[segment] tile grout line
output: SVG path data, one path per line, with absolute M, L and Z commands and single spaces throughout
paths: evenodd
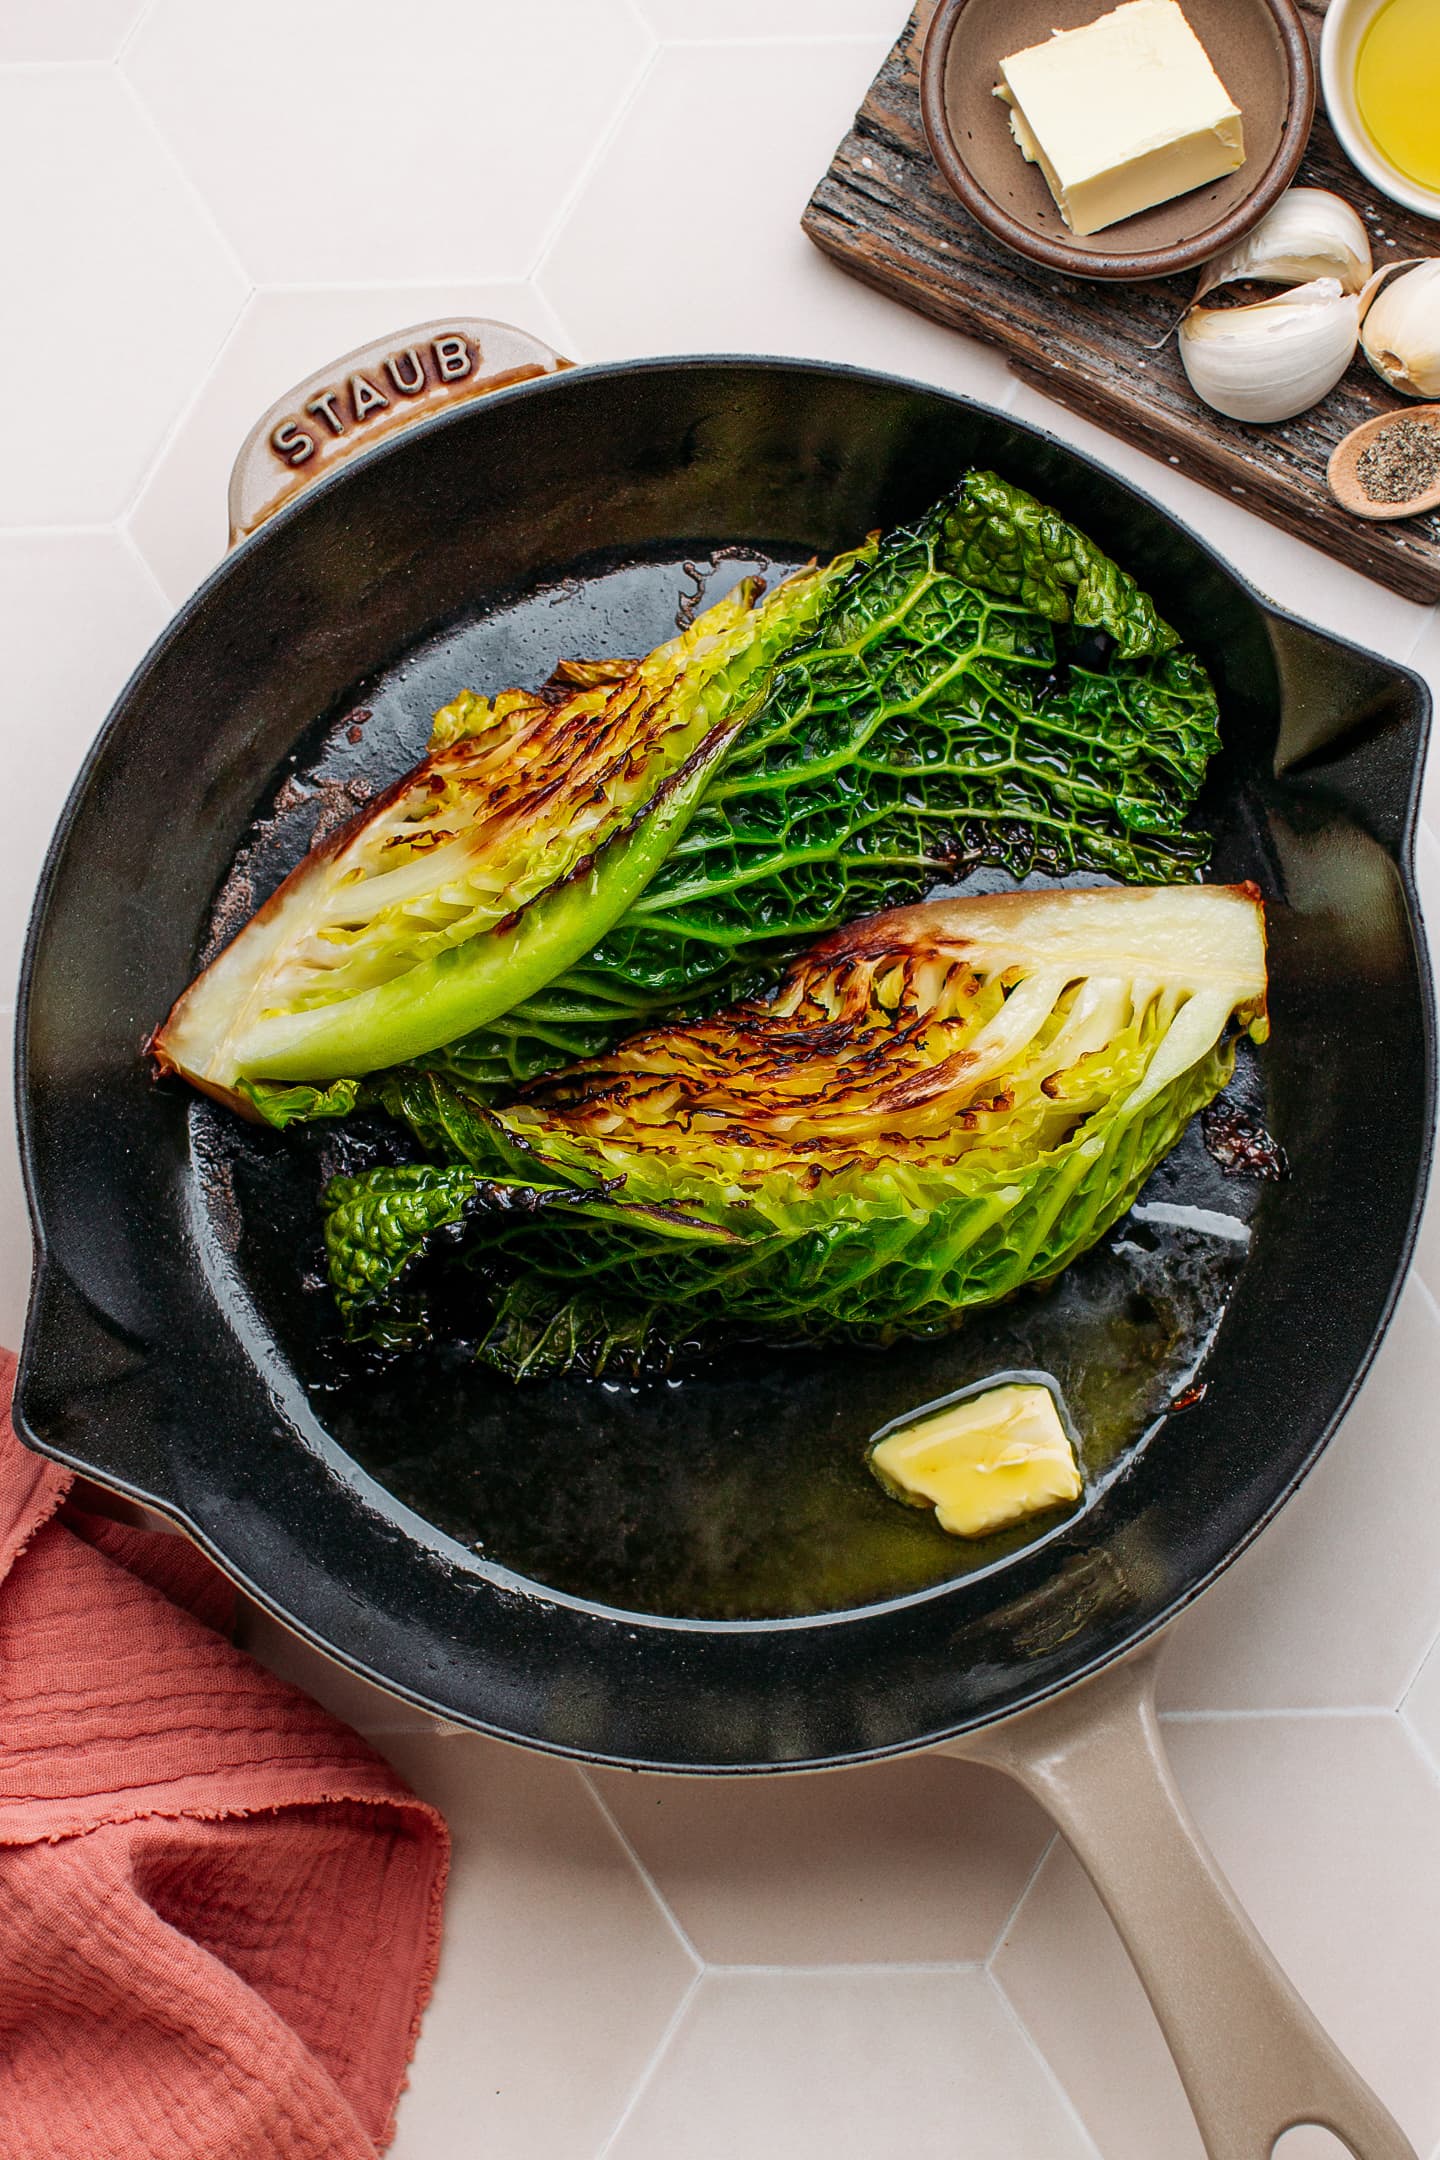
M 13 538 L 30 539 L 112 537 L 119 529 L 119 516 L 114 516 L 103 521 L 86 523 L 45 525 L 0 523 L 0 540 Z
M 1000 1928 L 983 1963 L 986 1973 L 990 1972 L 1035 1885 L 1050 1854 L 1060 1840 L 1061 1834 L 1058 1830 L 1052 1830 Z
M 657 47 L 665 42 L 661 35 L 645 14 L 640 0 L 620 0 L 620 5 L 628 15 L 633 24 L 641 33 L 652 47 Z
M 1394 1706 L 1397 1713 L 1403 1710 L 1403 1707 L 1431 1656 L 1440 1646 L 1440 1625 L 1429 1639 L 1406 1680 Z
M 981 1959 L 961 1959 L 944 1961 L 898 1960 L 853 1961 L 840 1959 L 811 1963 L 755 1963 L 713 1959 L 706 1961 L 705 1971 L 713 1977 L 722 1978 L 810 1979 L 843 1978 L 934 1977 L 984 1973 L 985 1965 Z
M 1424 1279 L 1412 1267 L 1409 1280 L 1418 1287 L 1429 1307 L 1433 1318 L 1440 1324 L 1440 1301 Z
M 145 0 L 143 4 L 128 27 L 111 57 L 111 65 L 119 69 L 132 44 L 140 32 L 157 11 L 159 0 Z
M 663 47 L 650 31 L 650 46 L 629 88 L 598 137 L 575 179 L 552 216 L 526 271 L 526 278 L 550 305 L 550 299 L 541 282 L 541 276 L 553 251 L 610 146 L 614 142 L 656 66 Z
M 1025 2048 L 1038 2066 L 1043 2080 L 1053 2092 L 1078 2134 L 1089 2160 L 1103 2160 L 1103 2156 L 1076 2103 L 1057 2071 L 1022 2017 L 998 1976 L 991 1974 L 987 1965 L 986 1978 L 1004 2013 L 1011 2021 Z
M 133 560 L 156 595 L 164 612 L 164 617 L 159 635 L 163 633 L 164 624 L 174 616 L 175 604 L 161 583 L 158 575 L 140 547 L 128 523 L 120 520 L 112 529 L 122 548 Z M 142 652 L 130 671 L 132 675 L 145 656 Z M 145 649 L 147 654 L 154 642 L 153 637 Z
M 111 64 L 110 75 L 121 87 L 151 135 L 166 163 L 171 167 L 245 289 L 247 301 L 254 288 L 252 275 L 200 189 L 198 183 L 175 149 L 131 77 L 118 61 Z
M 86 58 L 0 61 L 0 77 L 56 74 L 105 76 L 114 72 L 115 55 L 102 58 Z
M 192 391 L 173 416 L 156 449 L 114 521 L 115 528 L 128 534 L 133 520 L 144 498 L 192 415 L 197 411 L 213 383 L 221 363 L 237 338 L 255 296 L 255 289 L 252 285 L 246 292 Z M 223 498 L 218 507 L 223 526 L 228 535 L 227 505 Z M 204 573 L 206 578 L 223 556 L 224 549 Z M 173 611 L 179 604 L 166 593 L 167 604 Z
M 1431 1657 L 1440 1647 L 1440 1628 L 1437 1628 L 1407 1679 L 1395 1705 L 1396 1714 L 1403 1714 L 1404 1707 Z
M 641 2071 L 618 2117 L 596 2151 L 595 2160 L 606 2160 L 657 2072 L 677 2033 L 704 1978 L 703 1967 L 694 1973 L 662 2032 L 654 2050 Z
M 595 1806 L 686 1954 L 696 1969 L 696 1980 L 704 1972 L 707 1962 L 697 1950 L 633 1843 L 600 1793 L 588 1769 L 577 1765 L 581 1779 Z
M 1406 1739 L 1418 1755 L 1423 1769 L 1436 1784 L 1440 1786 L 1440 1760 L 1424 1736 L 1401 1710 L 1394 1713 Z
M 255 284 L 192 178 L 171 147 L 130 78 L 117 63 L 110 70 L 188 196 L 197 207 L 226 260 L 239 279 L 243 288 L 233 313 L 191 390 L 162 432 L 154 452 L 111 523 L 111 527 L 128 533 L 131 519 L 186 422 L 201 403 L 224 356 L 228 352 L 255 297 Z M 167 607 L 176 604 L 165 594 Z
M 1407 663 L 1412 662 L 1421 645 L 1432 631 L 1440 627 L 1440 603 L 1430 606 L 1427 614 L 1423 617 L 1414 639 L 1408 648 L 1404 658 Z
M 996 409 L 1009 414 L 1013 414 L 1015 405 L 1024 386 L 1023 379 L 1007 366 L 1007 387 L 1003 398 Z M 982 349 L 988 352 L 996 349 L 985 345 Z
M 531 277 L 525 281 L 527 290 L 538 300 L 551 321 L 556 339 L 556 350 L 571 363 L 572 370 L 584 367 L 586 363 L 580 351 L 579 341 L 572 336 L 571 327 L 546 291 Z

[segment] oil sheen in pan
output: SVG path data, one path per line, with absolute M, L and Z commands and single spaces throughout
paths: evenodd
M 317 1194 L 335 1145 L 323 1126 L 282 1139 L 197 1101 L 191 1123 L 202 1188 L 228 1220 L 215 1226 L 265 1326 L 335 1442 L 398 1499 L 464 1545 L 543 1586 L 626 1610 L 715 1619 L 774 1617 L 842 1609 L 894 1598 L 994 1564 L 1070 1519 L 1061 1514 L 983 1541 L 959 1541 L 885 1496 L 864 1465 L 866 1442 L 898 1416 L 1010 1369 L 1052 1376 L 1080 1434 L 1087 1507 L 1193 1382 L 1245 1258 L 1258 1181 L 1222 1175 L 1194 1125 L 1124 1222 L 1054 1285 L 972 1318 L 951 1338 L 885 1350 L 743 1348 L 640 1382 L 567 1380 L 514 1385 L 476 1365 L 463 1343 L 382 1360 L 343 1345 L 319 1272 Z M 320 818 L 333 823 L 421 754 L 431 712 L 463 684 L 482 689 L 542 680 L 559 657 L 642 650 L 673 632 L 677 605 L 694 593 L 697 546 L 686 563 L 595 564 L 560 585 L 501 605 L 426 642 L 380 681 L 363 685 L 298 754 L 242 849 L 216 912 L 217 943 L 304 851 Z M 1259 1107 L 1259 1066 L 1246 1050 L 1232 1092 L 1249 1108 Z M 715 598 L 764 553 L 718 560 L 707 597 Z

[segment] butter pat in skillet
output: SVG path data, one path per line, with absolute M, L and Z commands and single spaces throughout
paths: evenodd
M 1242 118 L 1175 0 L 1130 0 L 1096 21 L 1010 55 L 1001 64 L 996 94 L 1011 106 L 1010 126 L 1025 157 L 1039 165 L 1066 223 L 1077 235 L 1088 235 L 1238 169 L 1244 159 Z
M 913 1506 L 934 1505 L 939 1526 L 954 1535 L 984 1537 L 1033 1515 L 1079 1499 L 1083 1485 L 1071 1443 L 1050 1390 L 1038 1384 L 1006 1383 L 962 1400 L 882 1439 L 870 1452 L 871 1469 L 889 1493 Z

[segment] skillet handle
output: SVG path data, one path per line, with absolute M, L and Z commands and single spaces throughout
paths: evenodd
M 941 1749 L 989 1764 L 1017 1780 L 1048 1810 L 1093 1881 L 1133 1961 L 1176 2062 L 1210 2160 L 1269 2160 L 1275 2140 L 1294 2125 L 1317 2124 L 1337 2135 L 1358 2160 L 1417 2160 L 1414 2148 L 1373 2092 L 1346 2061 L 1287 1979 L 1239 1905 L 1191 1820 L 1166 1758 L 1154 1701 L 1155 1646 L 1148 1648 L 1033 1710 Z
M 276 401 L 249 432 L 236 459 L 228 488 L 231 547 L 315 480 L 416 421 L 501 388 L 574 365 L 532 334 L 493 320 L 456 318 L 426 322 L 377 339 L 322 367 Z

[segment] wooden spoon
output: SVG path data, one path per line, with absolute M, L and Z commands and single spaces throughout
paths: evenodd
M 1357 472 L 1358 457 L 1379 434 L 1405 420 L 1428 422 L 1440 435 L 1440 404 L 1426 403 L 1379 415 L 1355 428 L 1334 448 L 1327 465 L 1327 480 L 1333 496 L 1347 512 L 1368 520 L 1388 520 L 1414 516 L 1440 507 L 1440 473 L 1422 491 L 1409 499 L 1393 502 L 1375 499 L 1366 493 Z

